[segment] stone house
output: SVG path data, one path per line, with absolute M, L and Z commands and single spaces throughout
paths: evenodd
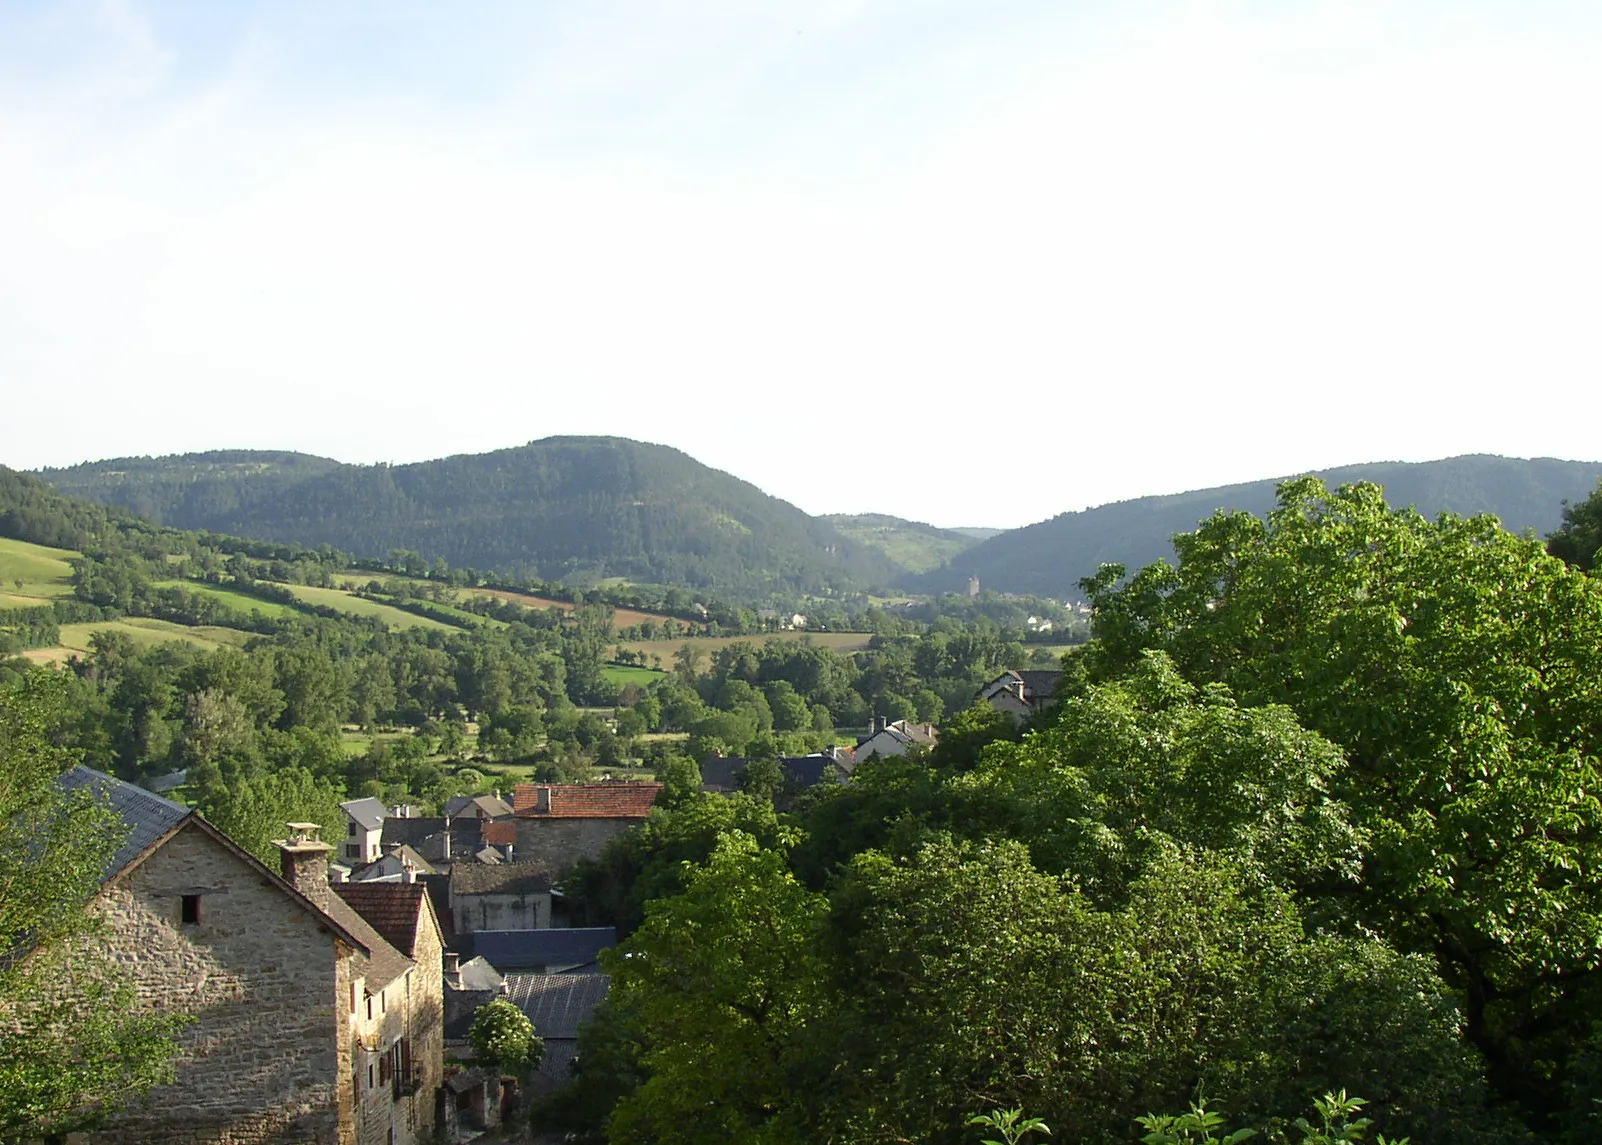
M 282 846 L 283 876 L 275 873 L 192 810 L 81 766 L 60 781 L 68 790 L 91 786 L 108 801 L 130 832 L 89 905 L 107 924 L 97 941 L 132 973 L 142 1004 L 185 1012 L 196 1019 L 181 1032 L 174 1081 L 112 1115 L 105 1128 L 84 1137 L 94 1145 L 160 1145 L 263 1145 L 298 1142 L 326 1145 L 412 1145 L 430 1140 L 435 1124 L 435 1094 L 443 1075 L 443 1011 L 439 930 L 432 909 L 416 887 L 381 885 L 382 910 L 375 895 L 353 905 L 327 884 L 328 845 L 315 840 L 315 828 L 303 827 Z M 369 909 L 402 946 L 388 940 L 363 912 Z
M 853 754 L 854 763 L 859 764 L 873 756 L 886 757 L 903 755 L 916 748 L 931 748 L 938 743 L 938 731 L 933 724 L 919 724 L 901 720 L 887 722 L 881 718 L 870 735 L 859 740 Z
M 450 907 L 456 933 L 463 934 L 486 930 L 530 930 L 551 927 L 552 880 L 544 867 L 534 863 L 517 862 L 495 865 L 458 863 L 452 868 L 449 885 Z
M 491 795 L 467 796 L 454 797 L 448 800 L 444 809 L 445 817 L 452 819 L 466 818 L 470 819 L 495 820 L 510 817 L 513 813 L 513 807 L 502 799 L 498 791 Z
M 978 699 L 1009 715 L 1015 724 L 1022 724 L 1043 710 L 1053 702 L 1056 688 L 1063 675 L 1062 670 L 1009 670 L 980 689 Z
M 514 812 L 516 827 L 515 853 L 520 861 L 534 863 L 550 872 L 553 879 L 560 879 L 579 858 L 596 858 L 609 840 L 644 821 L 664 784 L 652 782 L 611 781 L 587 784 L 518 784 L 514 791 Z

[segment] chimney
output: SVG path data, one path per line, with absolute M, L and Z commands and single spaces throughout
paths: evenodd
M 349 882 L 350 870 L 346 867 L 340 864 L 333 864 L 328 867 L 329 877 L 330 884 L 343 884 Z
M 460 990 L 463 986 L 461 975 L 459 954 L 446 950 L 443 954 L 443 972 L 446 985 L 452 988 Z
M 281 852 L 281 869 L 284 879 L 303 895 L 320 902 L 328 893 L 328 855 L 334 851 L 332 846 L 319 840 L 320 825 L 313 823 L 289 823 L 290 838 L 274 842 Z
M 546 786 L 536 788 L 536 799 L 535 812 L 548 814 L 551 810 L 551 788 Z
M 511 842 L 504 845 L 503 849 L 506 861 L 509 862 L 513 861 L 513 856 L 514 846 Z
M 446 827 L 442 834 L 442 861 L 448 862 L 452 859 L 451 838 L 451 834 L 449 828 L 449 821 L 447 818 L 446 823 Z
M 499 789 L 493 789 L 492 793 L 495 800 L 501 800 L 501 794 Z
M 414 864 L 408 859 L 402 859 L 401 882 L 404 884 L 414 884 L 416 880 L 416 869 Z

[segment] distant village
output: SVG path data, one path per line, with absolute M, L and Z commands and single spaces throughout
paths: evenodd
M 609 991 L 601 954 L 619 942 L 615 928 L 576 925 L 561 886 L 577 862 L 598 857 L 608 842 L 646 819 L 664 784 L 640 781 L 517 785 L 510 791 L 452 798 L 438 817 L 369 797 L 345 802 L 340 824 L 287 823 L 274 871 L 194 811 L 153 792 L 79 766 L 61 780 L 68 789 L 92 788 L 109 804 L 129 832 L 90 908 L 101 914 L 108 951 L 134 974 L 143 1005 L 189 1013 L 172 1082 L 114 1114 L 109 1126 L 81 1138 L 94 1143 L 295 1141 L 395 1145 L 465 1141 L 497 1127 L 531 1100 L 559 1089 L 570 1080 L 579 1030 Z M 878 720 L 855 745 L 779 760 L 788 791 L 849 781 L 859 763 L 934 746 L 940 733 L 934 724 Z M 546 1050 L 527 1086 L 474 1062 L 468 1032 L 481 1005 L 508 1000 L 530 1019 Z M 1020 723 L 1050 702 L 1060 671 L 1008 671 L 984 686 L 979 698 Z M 704 791 L 727 794 L 739 790 L 750 760 L 717 756 L 701 761 Z

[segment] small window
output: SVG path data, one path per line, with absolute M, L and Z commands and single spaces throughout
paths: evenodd
M 348 836 L 355 836 L 358 831 L 358 826 L 356 822 L 352 821 L 348 823 L 348 828 L 347 832 Z
M 366 1003 L 366 1014 L 368 1021 L 373 1018 L 372 996 L 368 994 L 365 999 Z
M 379 995 L 380 1005 L 380 1012 L 382 1013 L 387 1012 L 386 995 L 382 990 Z
M 350 1000 L 350 1010 L 353 1017 L 356 1011 L 357 998 L 356 991 L 356 984 L 354 981 L 349 984 Z
M 181 896 L 181 923 L 191 925 L 201 923 L 201 896 L 197 894 L 187 894 Z
M 368 1087 L 371 1089 L 376 1087 L 374 1069 L 374 1065 L 370 1062 L 367 1067 L 368 1077 Z
M 361 858 L 361 847 L 357 844 L 347 844 L 345 847 L 345 854 L 347 858 L 357 859 Z

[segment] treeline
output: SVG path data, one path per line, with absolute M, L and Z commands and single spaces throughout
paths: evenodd
M 608 962 L 614 988 L 601 1018 L 582 1035 L 577 1087 L 540 1112 L 545 1121 L 611 1143 L 970 1141 L 972 1113 L 1019 1107 L 1051 1124 L 1054 1139 L 1111 1144 L 1139 1137 L 1138 1116 L 1182 1111 L 1203 1097 L 1230 1123 L 1281 1140 L 1317 1096 L 1342 1089 L 1365 1097 L 1378 1127 L 1418 1143 L 1590 1143 L 1602 1130 L 1602 800 L 1602 584 L 1491 522 L 1390 511 L 1372 485 L 1329 491 L 1312 479 L 1285 484 L 1270 519 L 1223 513 L 1176 541 L 1178 564 L 1107 570 L 1084 586 L 1096 608 L 1096 641 L 1069 662 L 1058 708 L 1021 736 L 1004 717 L 975 708 L 950 720 L 933 755 L 868 762 L 847 786 L 821 786 L 784 816 L 759 798 L 702 796 L 690 760 L 665 763 L 666 804 L 569 883 L 588 919 L 633 931 Z

